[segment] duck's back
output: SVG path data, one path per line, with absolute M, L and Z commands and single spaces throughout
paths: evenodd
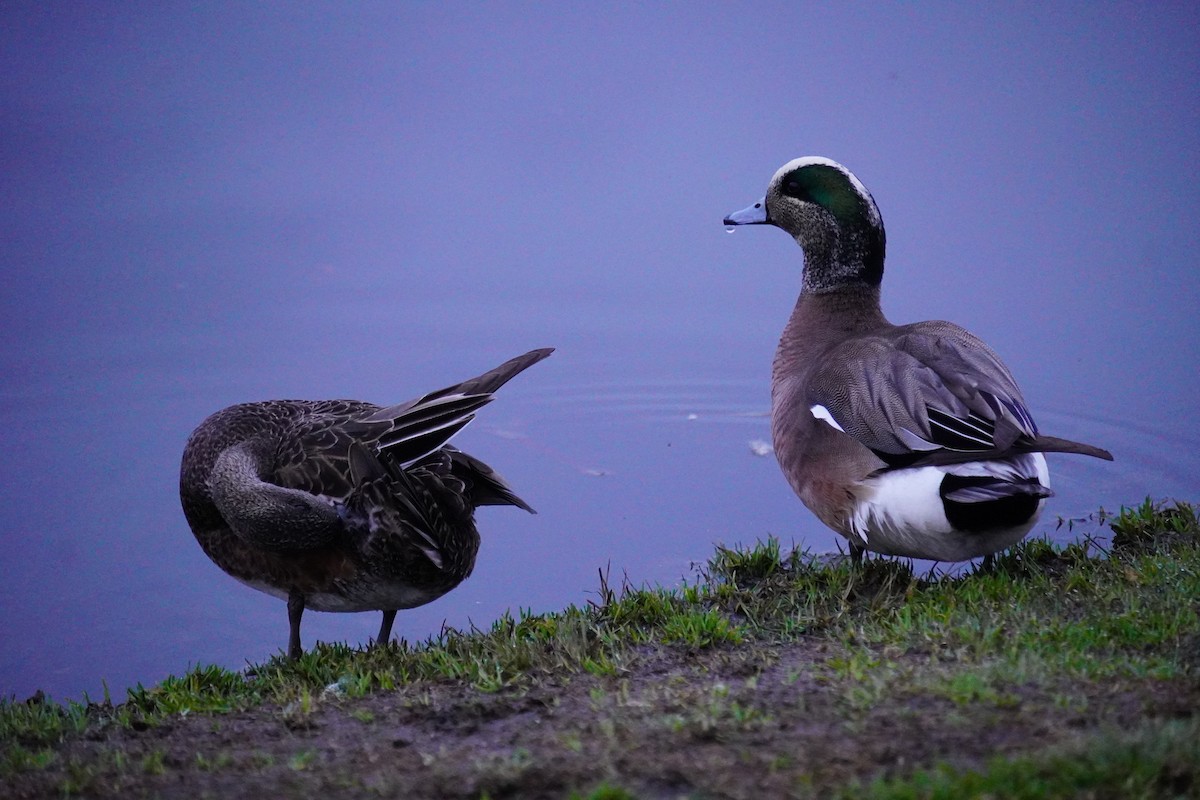
M 380 407 L 373 404 L 350 400 L 311 401 L 297 400 L 274 400 L 233 405 L 213 414 L 202 422 L 190 436 L 182 458 L 180 478 L 181 503 L 189 524 L 195 533 L 228 527 L 213 501 L 208 482 L 217 459 L 223 451 L 236 445 L 250 443 L 271 465 L 271 475 L 261 476 L 277 483 L 313 492 L 315 481 L 308 473 L 319 475 L 322 490 L 313 493 L 342 498 L 349 490 L 345 470 L 312 468 L 306 471 L 294 469 L 307 460 L 300 444 L 302 438 L 325 435 L 333 445 L 338 426 L 351 419 L 371 413 Z

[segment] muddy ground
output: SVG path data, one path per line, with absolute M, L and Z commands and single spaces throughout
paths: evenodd
M 619 787 L 638 797 L 823 797 L 850 784 L 941 762 L 980 767 L 991 758 L 1040 753 L 1103 730 L 1131 730 L 1149 719 L 1189 718 L 1200 706 L 1200 688 L 1193 682 L 1146 679 L 1034 689 L 1014 684 L 980 696 L 921 690 L 921 672 L 939 669 L 925 654 L 885 654 L 900 668 L 884 687 L 873 674 L 856 674 L 844 646 L 816 637 L 781 645 L 747 643 L 697 652 L 660 646 L 637 649 L 620 675 L 604 677 L 581 673 L 488 693 L 458 683 L 421 683 L 351 699 L 330 691 L 307 708 L 268 706 L 222 715 L 191 715 L 140 730 L 112 727 L 60 745 L 54 766 L 17 774 L 2 794 L 19 798 L 77 795 L 90 797 L 271 798 L 282 797 L 561 798 Z M 1200 790 L 1191 786 L 1163 786 L 1164 796 Z

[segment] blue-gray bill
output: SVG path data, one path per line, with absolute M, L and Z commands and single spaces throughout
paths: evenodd
M 726 225 L 737 225 L 768 224 L 769 220 L 767 212 L 765 197 L 764 198 L 750 206 L 726 216 L 722 222 Z

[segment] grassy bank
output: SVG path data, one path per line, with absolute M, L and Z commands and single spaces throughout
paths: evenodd
M 448 631 L 434 641 L 367 651 L 321 644 L 295 663 L 274 659 L 245 674 L 202 666 L 150 688 L 137 687 L 121 704 L 0 703 L 0 782 L 8 796 L 334 796 L 618 798 L 631 797 L 1200 797 L 1200 525 L 1193 505 L 1146 503 L 1108 519 L 1099 514 L 1086 530 L 1111 524 L 1112 538 L 1059 548 L 1035 538 L 1004 554 L 990 572 L 938 577 L 915 575 L 905 563 L 880 559 L 856 569 L 841 561 L 814 563 L 771 540 L 749 549 L 719 548 L 693 583 L 674 591 L 611 585 L 603 574 L 594 601 L 553 614 L 507 616 L 485 631 Z

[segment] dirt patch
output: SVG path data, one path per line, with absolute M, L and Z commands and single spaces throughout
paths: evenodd
M 454 683 L 419 683 L 354 699 L 329 694 L 307 708 L 264 706 L 245 712 L 181 717 L 142 731 L 112 728 L 69 740 L 58 748 L 55 765 L 15 775 L 2 794 L 17 798 L 80 795 L 238 798 L 301 797 L 561 798 L 608 783 L 647 798 L 681 796 L 743 798 L 821 796 L 822 789 L 939 762 L 975 767 L 994 757 L 1036 752 L 1097 730 L 1130 728 L 1150 718 L 1190 716 L 1200 704 L 1200 690 L 1194 682 L 1143 679 L 1059 687 L 1011 685 L 997 696 L 957 698 L 922 687 L 925 673 L 939 668 L 924 655 L 903 655 L 887 662 L 887 676 L 846 674 L 853 653 L 836 643 L 813 638 L 786 644 L 749 644 L 700 652 L 668 647 L 642 647 L 620 675 L 601 677 L 581 673 L 490 693 Z

